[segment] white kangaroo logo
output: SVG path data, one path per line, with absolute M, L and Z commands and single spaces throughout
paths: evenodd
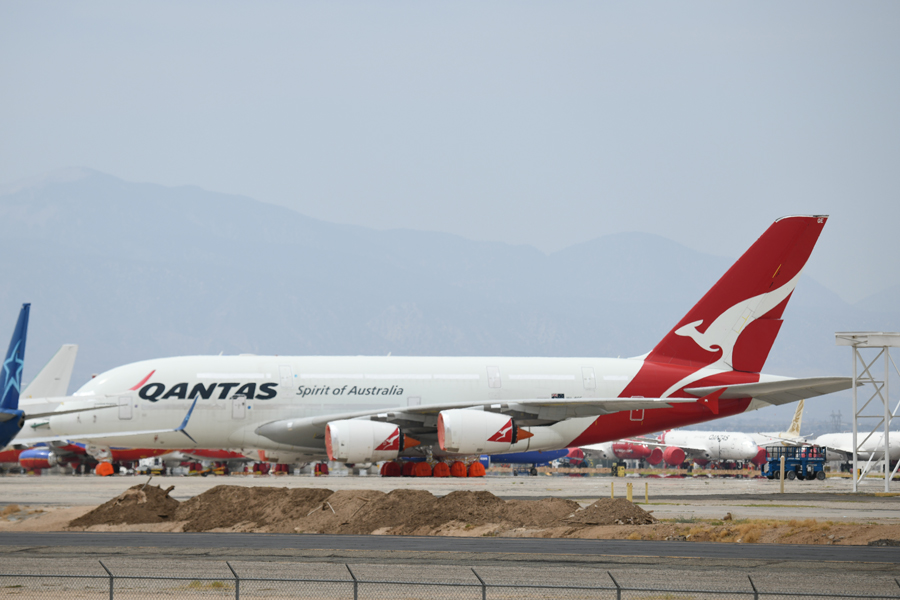
M 686 377 L 669 388 L 661 397 L 666 397 L 688 384 L 712 374 L 711 370 L 731 370 L 733 362 L 733 350 L 738 338 L 748 325 L 758 318 L 766 314 L 788 298 L 794 289 L 800 276 L 800 271 L 796 276 L 779 288 L 744 300 L 727 309 L 712 322 L 702 334 L 698 329 L 705 320 L 694 321 L 681 327 L 674 331 L 675 335 L 691 338 L 703 351 L 714 352 L 715 348 L 722 349 L 722 354 L 716 361 Z

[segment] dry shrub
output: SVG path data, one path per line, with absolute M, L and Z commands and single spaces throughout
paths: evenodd
M 815 519 L 806 519 L 801 521 L 796 519 L 791 519 L 787 524 L 792 528 L 798 528 L 815 529 L 819 522 Z
M 741 524 L 737 528 L 744 543 L 755 543 L 759 541 L 761 535 L 765 528 L 764 523 L 757 523 L 750 522 L 750 523 Z

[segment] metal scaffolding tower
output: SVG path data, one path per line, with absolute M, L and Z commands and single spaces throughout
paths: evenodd
M 866 474 L 878 461 L 878 447 L 882 450 L 882 459 L 884 478 L 884 491 L 889 493 L 891 481 L 900 463 L 891 472 L 890 465 L 890 426 L 900 407 L 900 400 L 891 412 L 890 408 L 889 383 L 891 366 L 899 377 L 900 372 L 890 353 L 890 348 L 900 347 L 900 333 L 870 332 L 838 332 L 835 334 L 837 346 L 849 346 L 853 348 L 853 383 L 852 387 L 853 407 L 853 431 L 852 435 L 853 457 L 853 491 L 858 492 L 858 484 Z M 872 393 L 860 408 L 858 400 L 858 387 L 864 384 L 870 384 Z M 866 452 L 871 455 L 861 472 L 858 466 L 858 453 L 871 438 L 875 442 L 866 446 Z M 870 423 L 877 419 L 871 431 L 860 441 L 859 436 L 860 420 L 866 420 Z M 876 378 L 877 364 L 883 357 L 883 379 Z M 883 404 L 878 414 L 864 414 L 868 410 L 878 408 L 878 402 L 872 402 L 877 399 Z M 882 440 L 877 440 L 876 434 L 883 425 Z M 873 358 L 867 361 L 866 356 Z

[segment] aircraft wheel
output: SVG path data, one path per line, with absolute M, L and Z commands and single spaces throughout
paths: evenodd
M 826 480 L 826 476 L 824 471 L 820 471 L 816 473 L 816 479 L 820 481 Z
M 537 476 L 538 474 L 537 468 L 533 467 L 530 470 L 530 475 L 533 476 Z
M 795 480 L 797 476 L 796 472 L 792 470 L 786 473 L 786 479 L 789 480 Z

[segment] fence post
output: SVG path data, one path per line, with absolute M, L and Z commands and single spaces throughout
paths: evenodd
M 752 579 L 748 574 L 748 579 L 753 590 L 754 594 L 754 600 L 759 600 L 759 593 L 755 585 L 752 581 Z
M 354 600 L 358 600 L 358 581 L 348 564 L 345 563 L 345 566 L 350 574 L 353 580 L 353 596 Z
M 240 600 L 240 579 L 238 575 L 228 561 L 226 561 L 226 564 L 233 574 L 235 581 L 235 600 Z
M 617 600 L 621 600 L 622 596 L 622 589 L 609 571 L 607 573 L 613 582 L 616 587 L 617 591 L 617 592 L 616 596 Z
M 103 562 L 98 560 L 98 561 L 109 576 L 109 600 L 113 600 L 114 596 L 114 577 L 110 570 L 103 564 Z
M 474 569 L 475 568 L 471 568 L 472 571 L 481 584 L 482 588 L 482 600 L 486 600 L 486 584 L 482 578 L 481 578 Z

